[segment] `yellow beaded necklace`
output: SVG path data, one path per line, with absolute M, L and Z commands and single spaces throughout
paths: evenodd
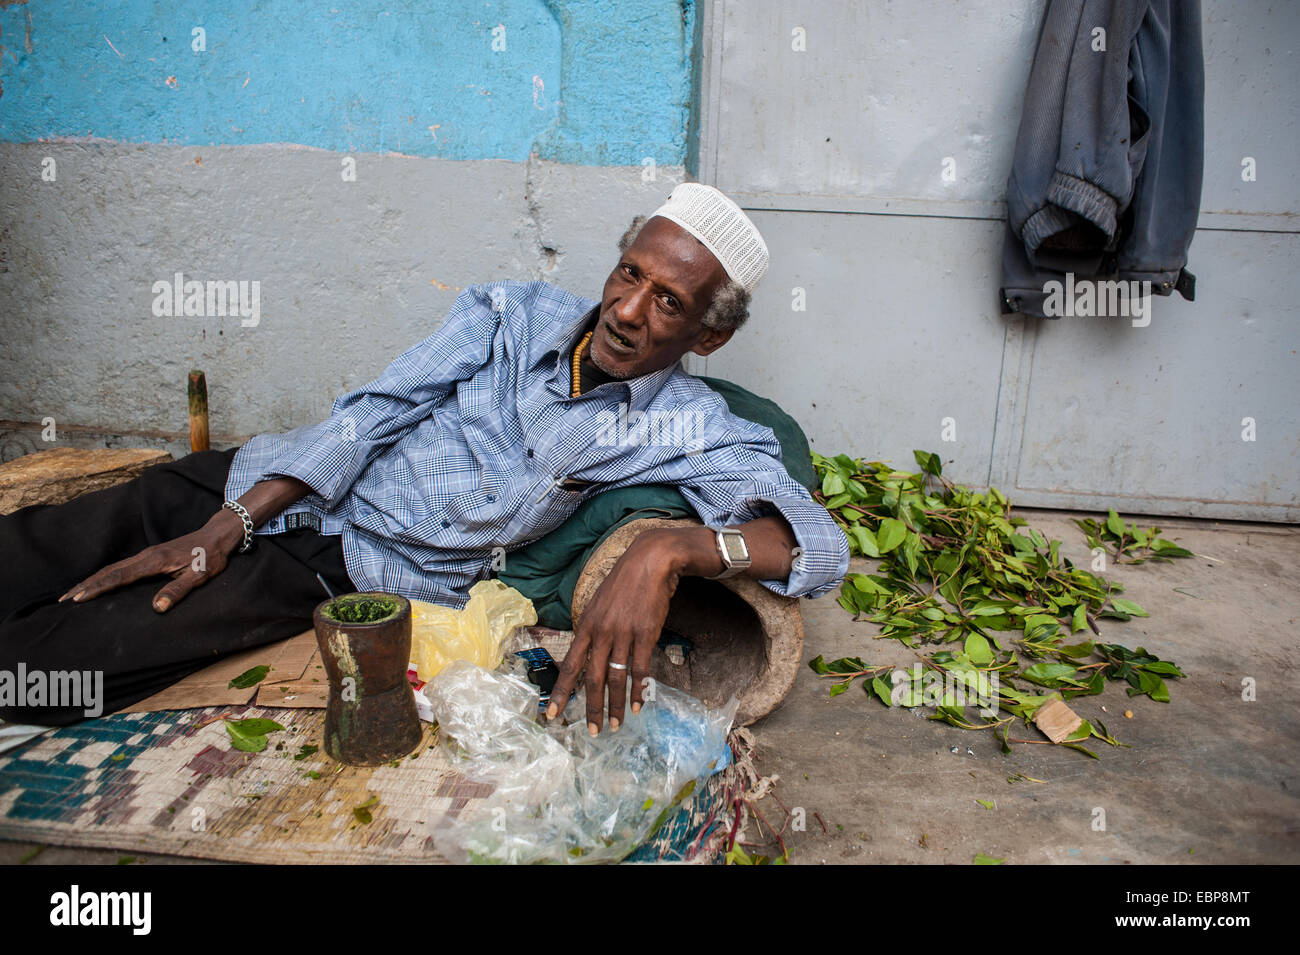
M 580 364 L 582 353 L 593 336 L 595 330 L 593 329 L 587 332 L 578 345 L 574 352 L 572 362 L 572 382 L 571 397 L 577 398 L 581 393 L 580 382 Z

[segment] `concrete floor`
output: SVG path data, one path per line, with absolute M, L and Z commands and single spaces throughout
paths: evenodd
M 1099 718 L 1128 749 L 1089 745 L 1102 759 L 1047 745 L 1018 745 L 1008 757 L 986 732 L 965 731 L 869 700 L 857 686 L 830 701 L 828 681 L 805 669 L 783 706 L 757 726 L 761 771 L 782 777 L 776 790 L 788 807 L 805 807 L 808 827 L 786 839 L 793 863 L 970 863 L 977 851 L 1015 863 L 1300 863 L 1300 703 L 1297 699 L 1300 527 L 1135 517 L 1144 527 L 1154 524 L 1185 548 L 1209 557 L 1111 567 L 1108 575 L 1152 616 L 1127 622 L 1101 621 L 1102 639 L 1148 650 L 1179 665 L 1189 677 L 1169 681 L 1171 703 L 1128 697 L 1117 683 L 1098 696 L 1076 698 L 1071 705 L 1085 719 Z M 895 640 L 872 640 L 879 628 L 853 619 L 830 599 L 805 602 L 806 658 L 856 655 L 871 663 L 911 664 L 915 656 Z M 1029 509 L 1016 511 L 1050 538 L 1062 539 L 1062 554 L 1085 568 L 1091 563 L 1086 542 L 1071 513 Z M 1037 729 L 1016 723 L 1012 737 L 1042 739 Z M 1244 676 L 1255 679 L 1256 701 L 1242 701 Z M 1007 782 L 1012 772 L 1039 778 L 1047 783 Z M 853 570 L 864 571 L 869 561 L 855 559 Z M 976 799 L 995 802 L 988 811 Z
M 1046 745 L 1019 745 L 1006 757 L 989 734 L 958 730 L 901 709 L 887 709 L 857 688 L 828 700 L 829 684 L 804 666 L 784 706 L 754 726 L 761 771 L 781 777 L 776 792 L 787 806 L 803 808 L 806 828 L 785 834 L 791 863 L 969 863 L 978 851 L 1010 863 L 1300 863 L 1300 702 L 1297 698 L 1300 532 L 1298 527 L 1126 516 L 1207 557 L 1111 568 L 1107 575 L 1126 584 L 1125 594 L 1151 612 L 1150 618 L 1101 622 L 1103 640 L 1144 647 L 1179 664 L 1189 678 L 1169 681 L 1171 704 L 1127 697 L 1119 685 L 1071 704 L 1086 719 L 1100 718 L 1129 749 L 1090 745 L 1102 759 Z M 897 641 L 874 641 L 875 625 L 855 622 L 830 596 L 805 603 L 806 658 L 856 655 L 872 663 L 909 664 L 915 657 Z M 1086 568 L 1091 555 L 1069 512 L 1018 510 L 1045 535 L 1063 540 L 1062 553 Z M 198 861 L 128 852 L 49 847 L 28 864 L 115 864 L 126 855 L 151 864 Z M 34 845 L 0 841 L 0 864 L 15 864 Z M 760 808 L 773 823 L 784 815 L 770 798 Z M 1255 680 L 1256 701 L 1242 700 L 1244 677 Z M 1037 740 L 1037 730 L 1019 724 L 1011 736 Z M 1008 783 L 1013 772 L 1046 781 Z M 854 560 L 853 571 L 868 570 L 866 561 Z M 975 800 L 994 801 L 990 811 Z

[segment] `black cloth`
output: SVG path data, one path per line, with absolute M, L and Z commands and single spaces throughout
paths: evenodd
M 4 555 L 3 585 L 0 589 L 0 670 L 16 675 L 19 661 L 30 671 L 103 670 L 104 715 L 145 698 L 228 654 L 281 640 L 311 627 L 313 609 L 326 596 L 316 576 L 319 572 L 336 593 L 355 591 L 344 564 L 340 539 L 305 528 L 258 538 L 252 551 L 232 554 L 226 569 L 161 615 L 152 609 L 152 598 L 167 581 L 165 576 L 150 577 L 81 604 L 57 603 L 60 595 L 105 566 L 201 528 L 221 506 L 229 467 L 237 450 L 200 452 L 149 468 L 134 480 L 55 506 L 37 505 L 0 517 L 0 554 Z M 82 707 L 0 707 L 0 720 L 46 725 L 67 725 L 85 718 Z

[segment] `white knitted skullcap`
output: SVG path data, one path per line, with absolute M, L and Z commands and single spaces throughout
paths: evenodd
M 714 187 L 698 183 L 682 183 L 674 188 L 667 201 L 652 214 L 672 221 L 700 240 L 720 262 L 730 278 L 752 293 L 766 271 L 769 263 L 768 249 L 757 228 L 736 203 Z

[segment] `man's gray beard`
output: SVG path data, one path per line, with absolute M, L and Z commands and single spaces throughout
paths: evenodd
M 602 372 L 618 380 L 626 380 L 634 376 L 624 372 L 618 372 L 612 371 L 603 365 L 596 355 L 593 342 L 588 348 L 588 356 L 595 367 Z M 599 325 L 597 327 L 598 333 L 603 333 Z

